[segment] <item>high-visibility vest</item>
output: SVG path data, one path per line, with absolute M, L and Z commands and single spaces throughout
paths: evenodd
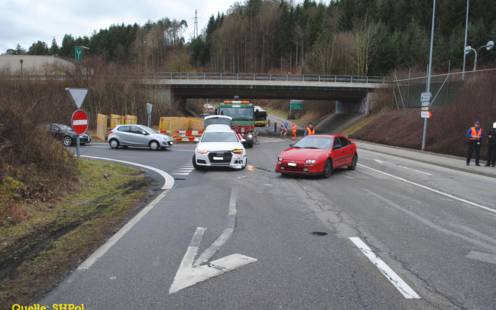
M 292 130 L 293 134 L 296 133 L 297 127 L 295 123 L 292 127 Z
M 475 127 L 471 127 L 471 135 L 472 137 L 468 139 L 471 140 L 480 140 L 480 138 L 482 134 L 482 128 L 479 128 L 479 132 L 477 132 Z
M 306 128 L 308 135 L 314 135 L 315 133 L 315 129 L 314 128 L 310 129 L 309 127 Z

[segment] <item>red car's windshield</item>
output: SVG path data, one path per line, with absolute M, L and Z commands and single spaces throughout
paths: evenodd
M 309 137 L 307 136 L 296 143 L 293 147 L 296 148 L 302 148 L 321 149 L 329 149 L 331 145 L 332 139 L 327 137 Z

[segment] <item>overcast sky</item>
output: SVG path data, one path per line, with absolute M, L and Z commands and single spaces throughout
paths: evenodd
M 39 40 L 46 42 L 49 48 L 54 37 L 60 47 L 64 34 L 71 34 L 75 37 L 86 35 L 90 37 L 93 31 L 107 28 L 111 25 L 124 23 L 125 25 L 137 23 L 142 26 L 149 20 L 155 22 L 164 17 L 181 20 L 186 20 L 189 26 L 184 35 L 187 42 L 193 36 L 194 16 L 195 9 L 198 10 L 200 33 L 206 25 L 210 16 L 219 12 L 225 12 L 235 0 L 127 0 L 121 1 L 111 0 L 0 0 L 0 54 L 11 48 L 15 48 L 18 43 L 27 50 L 33 43 Z M 294 3 L 300 3 L 304 0 L 295 0 Z

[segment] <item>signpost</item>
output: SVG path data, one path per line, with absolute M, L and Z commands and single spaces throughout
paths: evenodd
M 71 123 L 73 131 L 77 134 L 77 158 L 80 159 L 80 135 L 84 134 L 87 131 L 88 127 L 88 118 L 86 113 L 82 110 L 76 110 L 73 115 L 71 121 Z
M 69 98 L 76 108 L 77 109 L 74 113 L 71 119 L 71 126 L 73 130 L 77 135 L 76 143 L 77 147 L 77 159 L 80 160 L 80 135 L 84 134 L 87 131 L 89 122 L 88 121 L 88 117 L 86 113 L 82 110 L 80 108 L 88 92 L 88 89 L 66 88 L 67 93 Z
M 150 103 L 147 103 L 147 107 L 148 119 L 148 127 L 152 128 L 151 127 L 151 122 L 152 106 L 154 106 Z
M 426 119 L 431 117 L 433 115 L 428 111 L 421 111 L 421 118 L 425 118 Z
M 82 49 L 79 47 L 75 47 L 75 61 L 77 62 L 81 62 L 82 60 Z

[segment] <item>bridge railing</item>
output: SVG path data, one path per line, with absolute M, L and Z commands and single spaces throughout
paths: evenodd
M 276 74 L 254 73 L 186 73 L 164 72 L 156 72 L 154 73 L 142 73 L 139 78 L 146 79 L 157 79 L 180 80 L 226 80 L 249 81 L 282 81 L 305 82 L 324 82 L 359 83 L 386 83 L 386 78 L 381 76 L 355 76 L 333 75 L 312 75 L 307 74 L 303 75 L 297 74 Z

